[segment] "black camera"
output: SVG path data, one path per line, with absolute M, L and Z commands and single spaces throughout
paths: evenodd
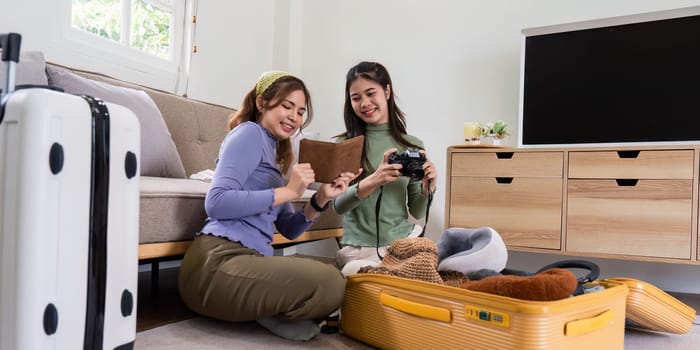
M 418 181 L 422 180 L 425 174 L 423 168 L 426 158 L 424 154 L 416 150 L 408 149 L 400 153 L 396 152 L 389 155 L 388 160 L 388 164 L 402 164 L 403 166 L 400 170 L 402 176 L 407 176 L 414 181 Z

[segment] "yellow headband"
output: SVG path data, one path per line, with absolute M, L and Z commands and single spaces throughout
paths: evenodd
M 263 72 L 259 78 L 257 82 L 255 87 L 256 91 L 256 96 L 260 96 L 277 80 L 282 77 L 289 76 L 292 75 L 288 73 L 283 71 L 270 71 L 266 72 Z

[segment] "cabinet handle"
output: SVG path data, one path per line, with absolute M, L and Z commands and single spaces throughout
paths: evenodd
M 498 159 L 512 159 L 514 152 L 496 152 L 496 155 Z
M 637 158 L 640 152 L 640 151 L 636 150 L 638 151 L 617 151 L 619 158 Z
M 637 185 L 638 179 L 616 179 L 617 185 L 620 186 L 627 186 L 632 187 Z
M 513 179 L 513 177 L 496 177 L 496 178 L 497 183 L 504 184 L 508 184 L 512 183 Z

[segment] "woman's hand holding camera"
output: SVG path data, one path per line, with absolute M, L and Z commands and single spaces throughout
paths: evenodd
M 401 174 L 402 164 L 395 163 L 393 164 L 389 163 L 389 157 L 397 151 L 396 147 L 386 151 L 383 155 L 383 159 L 382 161 L 374 172 L 362 180 L 358 185 L 357 196 L 360 198 L 366 198 L 377 189 L 385 184 L 395 181 Z

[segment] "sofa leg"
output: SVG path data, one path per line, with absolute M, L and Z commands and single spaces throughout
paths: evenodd
M 155 300 L 158 296 L 159 290 L 159 261 L 155 260 L 151 262 L 151 298 Z

